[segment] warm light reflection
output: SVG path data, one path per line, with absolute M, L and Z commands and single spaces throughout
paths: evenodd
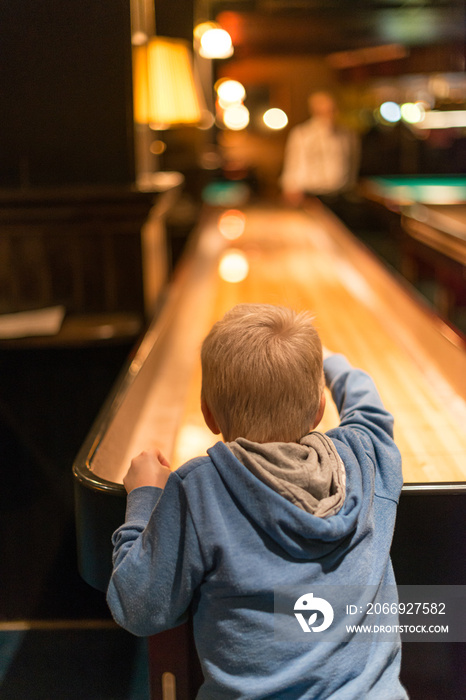
M 202 34 L 200 41 L 200 48 L 199 52 L 202 57 L 211 59 L 218 58 L 218 59 L 231 57 L 233 53 L 232 41 L 230 35 L 224 30 L 220 28 L 211 28 Z
M 134 121 L 138 124 L 147 124 L 149 120 L 149 83 L 147 59 L 147 46 L 134 44 L 132 51 L 133 58 L 132 62 L 133 74 L 133 103 Z
M 220 81 L 216 86 L 216 91 L 222 108 L 233 104 L 240 103 L 245 99 L 246 91 L 243 85 L 238 81 L 230 79 Z
M 164 142 L 160 140 L 156 140 L 151 143 L 149 148 L 150 152 L 154 154 L 155 155 L 160 155 L 164 153 L 167 147 L 165 142 Z
M 148 39 L 148 37 L 146 33 L 142 31 L 135 31 L 132 35 L 131 41 L 133 46 L 140 46 L 146 43 Z
M 175 456 L 176 466 L 183 464 L 194 457 L 204 455 L 208 447 L 212 445 L 215 440 L 214 436 L 206 426 L 202 426 L 190 424 L 185 424 L 179 430 L 176 441 Z
M 275 130 L 279 130 L 285 128 L 288 123 L 288 118 L 285 112 L 278 108 L 271 108 L 264 113 L 263 118 L 265 125 L 271 129 Z
M 226 127 L 232 130 L 237 131 L 241 130 L 247 127 L 250 118 L 249 111 L 244 105 L 233 105 L 226 108 L 223 115 L 223 120 Z
M 332 67 L 342 69 L 394 60 L 405 58 L 409 55 L 409 51 L 403 46 L 399 44 L 391 44 L 364 48 L 360 49 L 336 52 L 327 56 L 327 60 Z
M 232 283 L 238 283 L 244 280 L 247 276 L 249 272 L 249 263 L 244 253 L 239 250 L 232 249 L 223 254 L 219 264 L 218 271 L 220 276 L 224 281 Z
M 228 210 L 221 215 L 218 223 L 218 227 L 222 235 L 229 240 L 234 240 L 240 237 L 244 232 L 246 220 L 244 213 L 238 210 Z

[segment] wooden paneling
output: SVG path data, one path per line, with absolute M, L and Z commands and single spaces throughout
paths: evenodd
M 131 192 L 127 189 L 108 191 L 53 191 L 24 194 L 3 193 L 0 203 L 0 235 L 3 254 L 0 258 L 0 310 L 4 313 L 59 303 L 64 304 L 70 313 L 102 312 L 120 310 L 141 312 L 143 308 L 140 231 L 153 204 L 154 197 Z

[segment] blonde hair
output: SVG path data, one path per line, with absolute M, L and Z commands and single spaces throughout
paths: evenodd
M 285 307 L 262 304 L 240 304 L 228 311 L 222 319 L 215 324 L 203 342 L 201 354 L 202 370 L 202 395 L 226 441 L 242 437 L 257 442 L 295 442 L 308 432 L 318 412 L 324 384 L 323 375 L 322 345 L 309 312 L 298 313 Z

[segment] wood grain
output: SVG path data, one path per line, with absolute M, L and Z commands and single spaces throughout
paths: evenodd
M 132 455 L 157 444 L 176 468 L 190 458 L 202 453 L 218 439 L 205 428 L 199 406 L 201 378 L 199 356 L 200 345 L 210 326 L 235 304 L 245 302 L 281 304 L 312 311 L 323 341 L 332 351 L 344 353 L 352 364 L 366 370 L 373 376 L 386 406 L 395 416 L 395 437 L 402 454 L 404 481 L 409 483 L 466 481 L 466 385 L 466 353 L 458 339 L 426 312 L 349 233 L 335 217 L 322 207 L 315 207 L 306 212 L 269 207 L 251 207 L 246 210 L 246 228 L 242 237 L 233 243 L 224 241 L 216 225 L 217 213 L 203 226 L 191 256 L 189 271 L 183 273 L 177 283 L 177 298 L 165 312 L 170 316 L 163 342 L 144 356 L 142 373 L 138 372 L 95 456 L 92 468 L 101 477 L 120 483 Z M 241 283 L 224 282 L 218 275 L 218 261 L 230 247 L 241 250 L 249 262 L 249 274 Z M 339 422 L 333 402 L 329 401 L 320 429 L 325 430 Z

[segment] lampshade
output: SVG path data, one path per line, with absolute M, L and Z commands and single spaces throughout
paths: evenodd
M 187 42 L 180 39 L 161 37 L 152 37 L 146 45 L 133 47 L 133 70 L 134 120 L 140 124 L 150 124 L 160 128 L 186 124 L 193 124 L 201 121 L 201 107 L 194 77 L 190 53 Z

